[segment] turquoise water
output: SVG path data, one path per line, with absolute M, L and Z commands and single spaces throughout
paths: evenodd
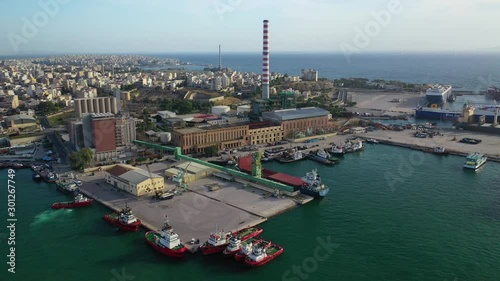
M 349 155 L 338 165 L 329 168 L 310 161 L 283 165 L 276 163 L 265 164 L 267 168 L 295 174 L 300 176 L 315 166 L 326 183 L 332 187 L 328 197 L 297 208 L 265 222 L 263 237 L 285 246 L 285 253 L 262 268 L 248 269 L 232 260 L 217 256 L 192 255 L 181 261 L 170 259 L 154 252 L 144 241 L 142 231 L 137 233 L 122 233 L 109 226 L 101 217 L 110 211 L 100 205 L 74 210 L 50 210 L 51 202 L 69 199 L 50 184 L 31 182 L 31 171 L 18 170 L 16 176 L 17 195 L 16 274 L 6 273 L 6 238 L 0 238 L 3 264 L 0 280 L 112 280 L 116 281 L 129 280 L 153 281 L 158 280 L 352 280 L 360 281 L 383 280 L 497 280 L 500 275 L 500 164 L 489 162 L 476 173 L 462 170 L 463 157 L 441 157 L 383 145 L 369 146 L 361 154 Z M 315 248 L 321 245 L 317 239 L 327 240 L 328 235 L 335 247 L 323 261 L 314 258 Z M 6 183 L 7 170 L 1 170 L 0 182 Z M 6 202 L 7 189 L 1 188 L 2 201 Z M 294 273 L 294 265 L 302 267 L 301 273 Z M 2 222 L 5 222 L 6 212 L 2 206 Z M 318 252 L 322 256 L 328 252 L 322 249 Z M 2 226 L 0 233 L 7 233 Z

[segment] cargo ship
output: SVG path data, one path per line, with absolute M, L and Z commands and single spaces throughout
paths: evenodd
M 73 201 L 65 202 L 57 202 L 52 204 L 51 208 L 54 209 L 74 208 L 76 208 L 88 206 L 92 204 L 93 203 L 93 199 L 88 198 L 82 195 L 83 194 L 78 194 L 74 199 Z
M 169 225 L 168 220 L 164 224 L 164 226 L 161 231 L 161 233 L 150 231 L 145 233 L 145 238 L 146 242 L 156 250 L 161 253 L 167 256 L 179 258 L 183 257 L 187 249 L 181 242 L 177 233 L 174 232 L 173 227 Z
M 115 213 L 106 215 L 103 216 L 103 219 L 107 221 L 112 225 L 124 231 L 137 231 L 141 225 L 141 221 L 132 214 L 132 210 L 126 205 L 124 209 L 122 209 L 119 213 Z
M 261 244 L 257 244 L 252 248 L 252 253 L 245 258 L 245 263 L 249 266 L 254 267 L 258 267 L 266 264 L 280 255 L 285 251 L 282 246 L 276 244 L 272 244 L 266 247 L 262 246 Z
M 461 112 L 454 111 L 450 111 L 445 109 L 435 108 L 420 107 L 416 109 L 415 113 L 415 117 L 417 118 L 421 118 L 437 120 L 446 120 L 455 121 L 460 117 L 461 113 Z
M 452 95 L 452 86 L 434 85 L 433 87 L 429 88 L 426 92 L 426 97 L 427 101 L 431 104 L 442 104 L 447 102 L 449 96 Z

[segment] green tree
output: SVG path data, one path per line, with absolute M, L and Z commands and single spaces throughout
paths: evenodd
M 83 149 L 77 152 L 73 152 L 70 156 L 70 165 L 73 169 L 80 170 L 90 167 L 93 161 L 93 153 L 91 149 L 89 148 L 83 148 Z
M 208 157 L 218 156 L 219 152 L 219 146 L 217 145 L 211 145 L 213 146 L 206 147 L 204 151 L 205 151 L 205 155 Z

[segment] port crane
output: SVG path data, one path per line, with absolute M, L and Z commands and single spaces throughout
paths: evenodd
M 184 169 L 180 170 L 180 171 L 177 175 L 173 176 L 173 180 L 176 184 L 177 188 L 180 188 L 184 193 L 187 189 L 187 185 L 188 186 L 184 181 L 184 177 L 188 167 L 190 166 L 192 162 L 189 162 L 189 163 Z

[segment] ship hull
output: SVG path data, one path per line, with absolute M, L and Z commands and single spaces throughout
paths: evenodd
M 235 256 L 236 252 L 237 254 L 240 249 L 240 248 L 237 249 L 232 251 L 228 251 L 227 248 L 223 251 L 223 255 L 227 257 L 230 257 Z
M 51 208 L 54 209 L 65 209 L 74 208 L 85 207 L 90 205 L 93 203 L 93 199 L 89 199 L 88 201 L 80 202 L 59 202 L 52 204 Z
M 234 259 L 237 261 L 241 261 L 245 259 L 247 255 L 243 255 L 245 254 L 238 252 L 234 255 Z
M 245 229 L 235 234 L 237 236 L 241 236 L 241 237 L 238 238 L 242 241 L 242 242 L 255 237 L 259 236 L 263 231 L 263 229 L 259 227 L 253 227 L 251 228 Z M 251 229 L 251 232 L 247 234 L 244 235 L 242 234 L 247 230 Z
M 429 109 L 423 108 L 421 109 L 417 109 L 415 113 L 416 118 L 420 118 L 438 120 L 453 120 L 451 121 L 457 120 L 460 116 L 460 112 L 451 112 L 446 110 L 434 109 Z
M 164 247 L 161 246 L 154 242 L 154 236 L 157 236 L 157 234 L 151 231 L 147 232 L 146 231 L 145 238 L 146 242 L 157 251 L 163 254 L 164 255 L 171 257 L 180 258 L 184 257 L 184 255 L 187 250 L 186 246 L 182 246 L 182 248 L 178 249 L 171 249 Z
M 335 164 L 334 162 L 324 158 L 320 157 L 316 155 L 311 155 L 311 154 L 306 157 L 311 160 L 319 163 L 325 165 L 329 166 L 333 166 Z
M 229 244 L 230 243 L 227 243 L 222 245 L 216 246 L 212 246 L 210 245 L 206 246 L 206 245 L 200 247 L 201 250 L 203 255 L 209 255 L 219 253 L 224 251 Z
M 124 231 L 131 232 L 138 231 L 139 228 L 141 224 L 141 222 L 138 218 L 136 222 L 135 222 L 131 224 L 125 224 L 121 222 L 120 221 L 117 214 L 108 214 L 110 215 L 105 215 L 104 214 L 103 219 L 107 221 L 113 226 L 118 228 Z
M 303 194 L 315 197 L 315 198 L 319 198 L 324 197 L 328 194 L 329 190 L 330 189 L 326 189 L 321 191 L 320 192 L 307 189 L 304 188 L 300 188 L 300 192 Z
M 474 165 L 464 164 L 463 168 L 465 169 L 469 169 L 476 170 L 483 166 L 486 162 L 486 161 L 483 162 L 477 165 Z

